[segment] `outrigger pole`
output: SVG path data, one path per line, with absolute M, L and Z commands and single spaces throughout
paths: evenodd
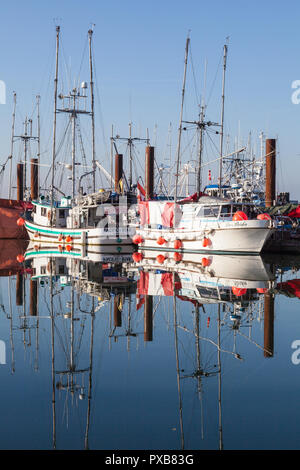
M 96 185 L 95 180 L 96 169 L 95 154 L 95 131 L 94 110 L 94 89 L 93 76 L 92 55 L 92 41 L 93 29 L 88 30 L 89 40 L 89 53 L 90 73 L 90 77 L 91 99 L 91 108 L 92 130 L 92 158 L 93 180 L 93 192 L 95 192 Z
M 51 209 L 53 208 L 54 202 L 54 178 L 55 170 L 54 165 L 55 167 L 56 147 L 56 127 L 57 105 L 57 98 L 58 76 L 58 60 L 59 44 L 60 26 L 56 26 L 56 64 L 54 84 L 54 112 L 53 131 L 53 135 L 52 158 L 52 168 L 51 191 Z M 52 224 L 53 219 L 51 216 L 51 226 Z M 52 210 L 51 213 L 52 215 Z
M 225 92 L 225 78 L 226 68 L 227 56 L 228 48 L 227 44 L 225 44 L 223 50 L 223 68 L 222 89 L 222 96 L 221 117 L 221 122 L 220 143 L 220 156 L 219 177 L 219 195 L 221 198 L 222 178 L 223 156 L 223 150 L 224 122 L 224 114 Z

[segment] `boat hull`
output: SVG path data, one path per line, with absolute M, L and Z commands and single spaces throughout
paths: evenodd
M 145 250 L 156 250 L 159 248 L 163 251 L 177 251 L 194 253 L 216 253 L 257 254 L 261 253 L 265 244 L 275 229 L 269 221 L 261 220 L 249 220 L 241 222 L 237 221 L 224 222 L 207 228 L 197 230 L 177 229 L 138 229 L 136 234 L 140 235 L 143 241 L 138 245 Z M 174 244 L 175 240 L 181 240 L 181 246 L 178 250 Z M 166 242 L 159 245 L 162 237 Z
M 89 249 L 93 247 L 99 252 L 106 253 L 132 253 L 134 248 L 130 237 L 128 237 L 126 230 L 119 232 L 117 236 L 113 233 L 107 232 L 100 228 L 74 228 L 46 227 L 35 224 L 30 221 L 26 221 L 25 225 L 30 241 L 39 244 L 53 244 L 63 249 L 73 247 L 88 247 Z

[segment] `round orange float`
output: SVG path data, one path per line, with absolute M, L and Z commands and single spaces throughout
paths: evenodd
M 248 220 L 248 218 L 246 214 L 244 213 L 246 212 L 241 211 L 237 211 L 233 216 L 232 220 L 235 221 Z
M 143 238 L 139 235 L 137 234 L 133 236 L 132 240 L 134 244 L 139 244 L 143 242 Z
M 201 263 L 203 267 L 205 267 L 209 266 L 210 263 L 209 259 L 204 257 L 203 259 L 202 257 Z
M 161 235 L 157 240 L 157 244 L 160 245 L 162 245 L 166 243 L 166 241 Z
M 136 252 L 132 254 L 132 257 L 135 262 L 140 262 L 143 258 L 143 257 L 142 253 L 138 252 Z
M 211 244 L 210 240 L 206 237 L 205 236 L 202 243 L 203 247 L 206 247 L 210 245 Z
M 262 213 L 264 214 L 259 214 L 257 217 L 257 219 L 262 220 L 270 220 L 272 219 L 270 215 L 266 213 Z
M 182 255 L 180 253 L 176 252 L 175 251 L 173 258 L 174 256 L 174 260 L 177 262 L 181 261 L 182 259 Z
M 17 219 L 17 225 L 19 226 L 23 226 L 25 224 L 25 220 L 21 217 Z
M 174 247 L 175 249 L 179 249 L 182 248 L 182 244 L 183 245 L 181 240 L 180 239 L 176 239 L 174 242 Z
M 233 294 L 236 296 L 241 296 L 245 294 L 246 294 L 247 290 L 246 288 L 242 288 L 234 287 L 233 285 L 232 290 Z
M 162 264 L 162 262 L 163 264 L 166 258 L 164 255 L 160 254 L 161 255 L 157 255 L 156 259 L 158 263 Z

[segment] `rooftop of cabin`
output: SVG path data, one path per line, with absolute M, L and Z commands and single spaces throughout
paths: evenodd
M 59 201 L 53 201 L 53 207 L 56 208 L 71 208 L 72 206 L 70 197 L 64 197 Z M 49 208 L 51 208 L 51 200 L 42 196 L 37 200 L 31 201 L 33 205 Z

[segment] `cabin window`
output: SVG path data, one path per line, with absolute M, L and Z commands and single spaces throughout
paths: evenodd
M 58 271 L 59 269 L 59 274 L 64 274 L 65 270 L 65 266 L 63 265 L 59 265 Z
M 42 275 L 46 274 L 46 266 L 41 266 L 41 273 Z
M 66 210 L 63 209 L 59 210 L 59 217 L 60 219 L 64 219 L 65 217 L 65 211 Z
M 218 217 L 219 215 L 219 206 L 204 206 L 204 217 Z
M 46 217 L 47 215 L 47 208 L 43 207 L 41 209 L 41 215 Z
M 231 214 L 231 206 L 229 205 L 223 205 L 225 206 L 221 206 L 221 216 L 230 216 Z

